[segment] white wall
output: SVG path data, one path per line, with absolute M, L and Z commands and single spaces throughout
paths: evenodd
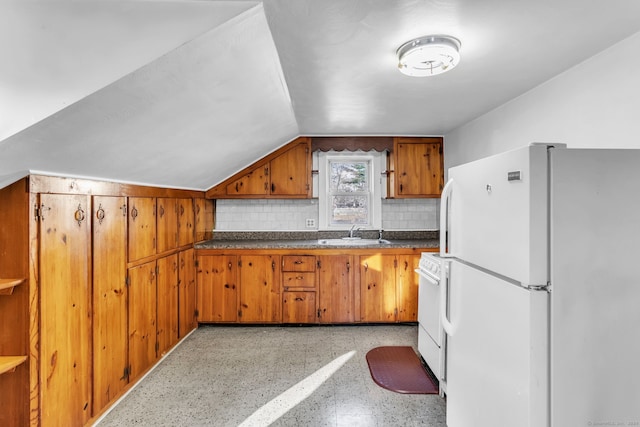
M 640 53 L 640 32 L 632 36 L 511 101 L 445 135 L 445 168 L 511 149 L 527 145 L 532 142 L 560 142 L 575 148 L 640 148 Z

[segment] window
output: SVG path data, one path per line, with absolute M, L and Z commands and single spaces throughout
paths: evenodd
M 383 153 L 374 152 L 370 153 L 357 152 L 352 153 L 320 152 L 319 157 L 319 189 L 320 229 L 348 229 L 354 225 L 364 229 L 377 229 L 381 227 L 381 200 L 380 181 L 381 161 L 387 158 Z

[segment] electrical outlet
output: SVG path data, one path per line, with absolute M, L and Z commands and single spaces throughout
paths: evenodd
M 315 219 L 311 218 L 310 219 L 306 219 L 305 224 L 306 228 L 314 228 L 316 227 L 316 223 Z

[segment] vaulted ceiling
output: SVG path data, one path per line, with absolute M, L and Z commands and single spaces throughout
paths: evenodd
M 525 92 L 640 30 L 640 2 L 628 0 L 480 0 L 273 0 L 255 1 L 179 0 L 157 1 L 17 1 L 0 2 L 0 178 L 30 171 L 172 187 L 205 190 L 299 135 L 442 135 Z M 408 39 L 430 34 L 447 34 L 461 39 L 461 64 L 451 72 L 431 78 L 412 78 L 397 72 L 395 50 Z

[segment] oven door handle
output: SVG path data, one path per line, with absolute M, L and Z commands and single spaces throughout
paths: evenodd
M 438 286 L 439 286 L 439 280 L 436 279 L 430 276 L 421 269 L 415 269 L 414 271 L 421 277 L 428 281 L 432 284 Z
M 451 280 L 451 268 L 448 269 L 448 275 L 444 271 L 447 269 L 443 268 L 443 273 L 441 279 L 444 283 L 440 288 L 440 318 L 442 325 L 443 329 L 448 336 L 453 336 L 456 329 L 454 325 L 447 316 L 447 310 L 449 307 L 448 295 L 449 289 L 449 284 Z

